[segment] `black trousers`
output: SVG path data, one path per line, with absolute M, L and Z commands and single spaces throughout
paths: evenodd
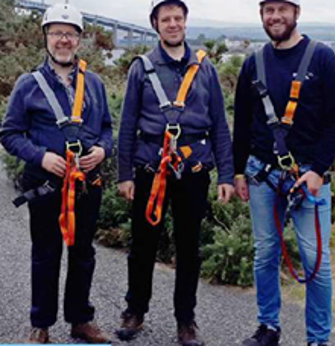
M 30 222 L 32 245 L 32 292 L 31 323 L 33 327 L 45 328 L 54 324 L 57 319 L 60 266 L 63 246 L 63 241 L 58 221 L 61 207 L 61 192 L 59 187 L 55 192 L 36 200 L 29 202 Z M 75 245 L 68 248 L 68 267 L 66 281 L 64 304 L 65 321 L 75 324 L 91 321 L 94 317 L 94 307 L 88 302 L 95 264 L 95 251 L 92 245 L 93 237 L 96 230 L 96 223 L 101 202 L 101 188 L 88 185 L 88 192 L 76 199 L 76 232 Z M 24 189 L 36 187 L 36 182 L 32 183 L 30 178 L 24 177 Z
M 206 211 L 208 191 L 210 180 L 208 170 L 203 170 L 197 173 L 184 173 L 181 180 L 168 180 L 163 216 L 166 211 L 168 202 L 171 201 L 175 242 L 176 246 L 176 274 L 174 300 L 175 316 L 178 322 L 191 322 L 194 318 L 194 309 L 196 305 L 196 295 L 199 277 L 201 260 L 199 250 L 199 243 L 201 223 Z M 133 203 L 132 238 L 130 253 L 128 257 L 128 291 L 126 297 L 128 309 L 139 314 L 143 314 L 149 311 L 149 303 L 152 293 L 152 284 L 153 272 L 159 238 L 160 233 L 163 228 L 163 219 L 155 228 L 146 221 L 145 212 L 151 189 L 154 174 L 146 172 L 143 168 L 136 171 L 135 186 L 135 195 Z

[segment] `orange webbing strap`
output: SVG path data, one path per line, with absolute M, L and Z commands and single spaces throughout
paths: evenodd
M 85 74 L 87 66 L 87 64 L 84 60 L 80 60 L 79 63 L 79 70 L 77 76 L 76 92 L 75 97 L 74 103 L 72 111 L 72 122 L 79 123 L 81 122 L 82 111 L 83 107 L 84 94 L 85 90 Z
M 62 200 L 61 213 L 59 218 L 59 222 L 64 241 L 67 246 L 73 246 L 75 242 L 75 186 L 77 180 L 81 181 L 85 181 L 86 176 L 83 172 L 78 169 L 75 163 L 75 154 L 71 151 L 67 149 L 67 166 L 66 175 L 64 179 L 62 191 Z
M 175 102 L 174 103 L 175 106 L 179 106 L 183 107 L 187 96 L 187 94 L 196 75 L 200 67 L 200 65 L 206 56 L 206 52 L 200 49 L 197 53 L 198 63 L 199 64 L 190 66 L 185 76 L 178 92 L 177 98 Z
M 66 154 L 67 164 L 66 171 L 66 175 L 63 182 L 61 214 L 59 218 L 59 222 L 63 238 L 67 246 L 72 246 L 75 242 L 75 190 L 76 180 L 85 181 L 86 175 L 79 170 L 75 161 L 75 156 L 80 154 L 76 154 L 67 148 Z M 82 123 L 82 115 L 85 87 L 85 75 L 87 64 L 84 60 L 80 60 L 77 78 L 76 90 L 74 103 L 73 105 L 71 121 L 74 123 Z M 80 146 L 81 146 L 80 142 L 78 141 Z
M 166 191 L 168 168 L 172 163 L 174 169 L 177 169 L 181 159 L 176 152 L 172 151 L 171 146 L 171 142 L 174 136 L 168 131 L 166 131 L 164 137 L 164 142 L 163 149 L 162 158 L 159 169 L 155 175 L 151 191 L 146 210 L 146 218 L 149 223 L 153 226 L 158 225 L 161 220 L 163 207 Z
M 302 84 L 300 81 L 294 80 L 291 85 L 290 97 L 290 101 L 288 103 L 286 107 L 285 113 L 281 121 L 285 124 L 292 126 L 295 114 L 297 108 L 301 90 Z

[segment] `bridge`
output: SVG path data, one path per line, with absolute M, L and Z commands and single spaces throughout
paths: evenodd
M 157 41 L 158 37 L 157 33 L 151 29 L 127 23 L 113 19 L 102 16 L 82 12 L 85 22 L 97 25 L 100 25 L 104 27 L 108 30 L 112 30 L 113 34 L 113 42 L 116 47 L 123 47 L 125 46 L 130 47 L 139 44 L 144 44 L 151 45 Z M 15 3 L 16 7 L 28 10 L 35 10 L 43 14 L 50 5 L 45 4 L 44 0 L 41 0 L 41 2 L 26 0 L 16 0 Z M 122 32 L 123 34 L 123 38 L 121 38 Z

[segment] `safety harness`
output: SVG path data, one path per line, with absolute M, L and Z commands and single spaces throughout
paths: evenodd
M 76 187 L 76 182 L 79 181 L 85 184 L 86 176 L 80 169 L 79 160 L 83 150 L 82 145 L 79 139 L 79 133 L 82 122 L 82 114 L 85 90 L 85 75 L 87 64 L 85 61 L 79 59 L 75 98 L 72 111 L 72 115 L 70 118 L 65 115 L 54 93 L 43 75 L 39 70 L 32 73 L 42 91 L 47 99 L 49 104 L 53 110 L 57 120 L 57 125 L 64 135 L 66 142 L 66 174 L 63 181 L 62 194 L 62 200 L 61 213 L 59 218 L 59 222 L 64 241 L 67 246 L 73 246 L 75 242 L 75 209 Z
M 184 110 L 185 106 L 185 101 L 189 90 L 202 62 L 206 55 L 205 51 L 201 50 L 197 52 L 198 64 L 194 64 L 189 67 L 178 92 L 176 100 L 172 103 L 168 98 L 164 90 L 153 65 L 149 58 L 145 55 L 139 56 L 143 63 L 144 68 L 159 102 L 159 107 L 165 117 L 167 125 L 164 133 L 163 146 L 161 152 L 161 160 L 158 169 L 155 173 L 151 191 L 146 210 L 146 219 L 151 225 L 156 226 L 161 220 L 164 201 L 166 192 L 167 176 L 173 174 L 176 179 L 181 179 L 181 175 L 183 168 L 182 158 L 177 152 L 179 141 L 182 131 L 179 121 L 180 117 Z M 187 145 L 178 148 L 186 159 L 192 152 L 191 148 Z M 205 138 L 205 133 L 202 137 Z M 196 136 L 197 140 L 200 137 Z
M 315 226 L 317 242 L 317 257 L 313 272 L 304 278 L 299 277 L 299 276 L 294 268 L 286 247 L 283 234 L 283 227 L 278 210 L 278 200 L 283 193 L 281 188 L 286 177 L 290 175 L 294 183 L 299 177 L 299 167 L 292 154 L 288 149 L 286 143 L 286 138 L 294 123 L 294 119 L 300 96 L 302 87 L 307 75 L 308 68 L 317 44 L 316 41 L 311 40 L 306 49 L 297 73 L 291 85 L 289 100 L 286 107 L 284 115 L 280 120 L 276 114 L 274 107 L 267 88 L 264 60 L 264 47 L 255 53 L 257 76 L 257 80 L 253 82 L 261 98 L 267 118 L 267 123 L 273 133 L 274 139 L 274 146 L 273 151 L 277 158 L 279 167 L 282 171 L 282 175 L 277 188 L 266 178 L 274 167 L 268 163 L 264 168 L 255 178 L 258 182 L 265 181 L 278 193 L 274 207 L 274 215 L 276 226 L 281 242 L 282 252 L 291 274 L 300 283 L 306 283 L 312 281 L 315 277 L 320 267 L 322 256 L 322 241 L 318 207 L 326 202 L 323 200 L 318 201 L 309 191 L 305 183 L 298 190 L 292 189 L 288 193 L 287 197 L 290 205 L 294 206 L 297 196 L 300 198 L 299 203 L 301 205 L 303 199 L 307 198 L 315 207 Z

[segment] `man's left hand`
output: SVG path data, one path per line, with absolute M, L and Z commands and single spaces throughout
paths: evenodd
M 224 204 L 224 205 L 227 204 L 234 194 L 235 190 L 233 185 L 229 184 L 222 184 L 218 185 L 218 200 Z
M 312 171 L 308 171 L 302 175 L 296 182 L 293 188 L 297 188 L 305 183 L 306 183 L 308 190 L 310 191 L 312 195 L 316 196 L 321 188 L 323 184 L 323 178 L 319 175 L 316 173 Z
M 93 169 L 104 160 L 105 156 L 105 151 L 102 147 L 96 146 L 94 146 L 89 149 L 89 154 L 84 156 L 80 158 L 80 165 L 81 169 L 85 172 L 89 172 Z

